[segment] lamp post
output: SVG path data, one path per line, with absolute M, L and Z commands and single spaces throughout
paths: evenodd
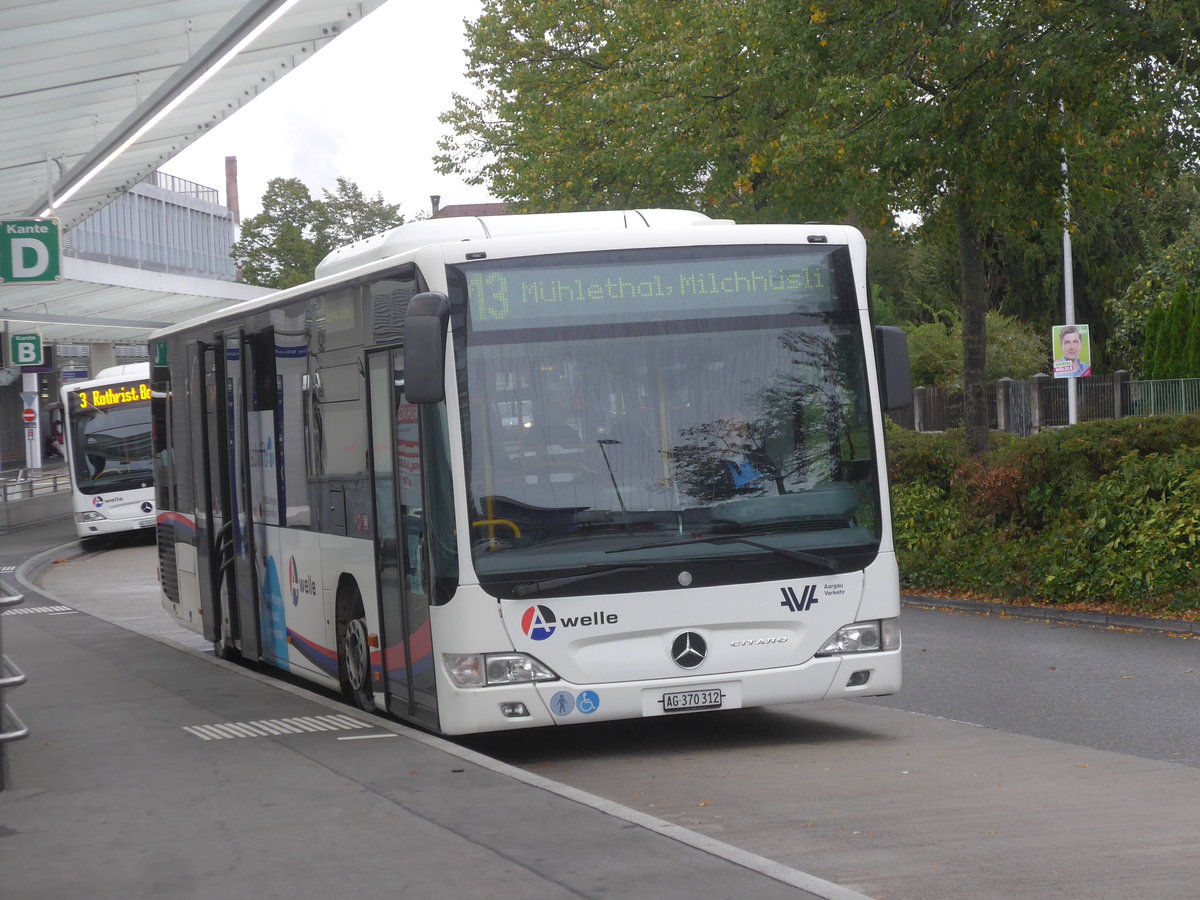
M 1062 149 L 1062 164 L 1064 216 L 1063 240 L 1064 292 L 1064 325 L 1075 325 L 1075 303 L 1073 281 L 1073 263 L 1070 230 L 1070 199 L 1068 163 L 1065 145 Z M 1073 425 L 1078 421 L 1077 377 L 1067 378 L 1068 403 L 1068 424 Z M 1060 99 L 1060 111 L 1065 115 L 1065 106 Z

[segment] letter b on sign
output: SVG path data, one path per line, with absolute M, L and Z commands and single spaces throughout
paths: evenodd
M 39 366 L 43 364 L 43 354 L 41 336 L 35 333 L 30 334 L 12 334 L 10 340 L 10 361 L 12 365 L 21 366 Z

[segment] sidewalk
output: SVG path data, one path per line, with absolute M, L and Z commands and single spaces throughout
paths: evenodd
M 5 649 L 29 677 L 12 697 L 32 735 L 8 747 L 9 789 L 0 798 L 0 895 L 9 900 L 154 897 L 225 898 L 507 896 L 524 898 L 828 898 L 862 900 L 861 895 L 666 822 L 493 761 L 466 749 L 274 678 L 139 634 L 27 592 L 22 615 L 4 615 Z

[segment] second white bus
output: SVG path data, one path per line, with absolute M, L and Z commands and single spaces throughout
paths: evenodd
M 153 334 L 155 419 L 160 561 L 166 610 L 213 641 L 218 652 L 260 660 L 341 691 L 351 702 L 451 734 L 893 693 L 901 684 L 898 576 L 892 541 L 881 413 L 910 399 L 904 334 L 870 324 L 863 237 L 853 228 L 823 225 L 732 225 L 683 211 L 640 211 L 431 220 L 408 225 L 331 254 L 315 281 Z
M 64 385 L 60 391 L 64 413 L 65 453 L 72 485 L 74 521 L 80 539 L 155 527 L 155 516 L 150 408 L 149 362 L 106 367 L 94 379 Z

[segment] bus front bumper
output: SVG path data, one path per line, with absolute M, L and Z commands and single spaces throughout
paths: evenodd
M 454 734 L 670 715 L 695 712 L 767 706 L 826 699 L 889 695 L 898 692 L 902 682 L 900 650 L 816 658 L 796 667 L 641 681 L 583 685 L 560 680 L 512 686 L 463 689 L 452 688 L 455 702 L 440 704 L 442 733 Z

